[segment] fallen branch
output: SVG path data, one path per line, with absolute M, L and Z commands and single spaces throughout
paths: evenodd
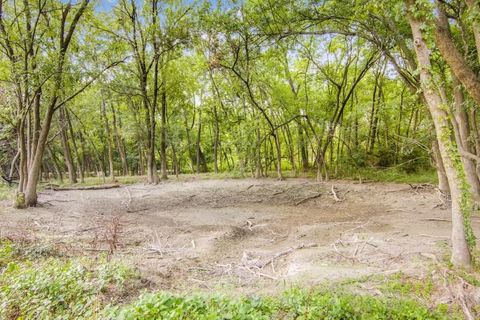
M 58 191 L 64 191 L 83 190 L 100 190 L 107 189 L 118 188 L 121 186 L 118 184 L 110 184 L 108 185 L 102 185 L 90 186 L 70 187 L 59 187 L 61 188 L 54 187 L 50 188 L 51 190 Z
M 309 196 L 298 201 L 293 205 L 297 206 L 307 201 L 317 198 L 321 196 L 321 193 L 320 192 L 314 195 L 310 196 Z
M 255 271 L 246 266 L 241 266 L 240 268 L 245 270 L 251 273 L 256 276 L 260 276 L 273 280 L 278 280 L 278 278 L 269 275 L 261 272 L 259 271 Z
M 140 208 L 138 209 L 129 209 L 125 212 L 130 213 L 135 213 L 149 210 L 151 208 Z
M 419 236 L 428 237 L 436 238 L 445 239 L 450 239 L 450 237 L 448 236 L 439 236 L 433 235 L 423 234 L 419 234 Z
M 424 221 L 429 221 L 444 222 L 450 222 L 452 221 L 447 219 L 433 218 L 427 218 L 425 219 L 421 219 Z
M 316 247 L 319 245 L 315 243 L 305 244 L 302 243 L 302 244 L 295 246 L 297 247 L 292 247 L 284 251 L 278 253 L 273 256 L 273 257 L 262 264 L 261 263 L 260 268 L 263 268 L 269 264 L 274 262 L 275 260 L 279 258 L 290 254 L 297 250 Z
M 337 202 L 339 202 L 344 201 L 340 199 L 337 195 L 336 190 L 335 192 L 335 188 L 332 184 L 331 190 L 332 196 L 333 194 L 333 199 Z

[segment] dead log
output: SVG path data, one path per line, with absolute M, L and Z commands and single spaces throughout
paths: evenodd
M 56 191 L 65 191 L 84 190 L 100 190 L 109 189 L 118 188 L 121 186 L 118 184 L 109 184 L 105 185 L 86 186 L 72 187 L 55 187 L 47 188 Z

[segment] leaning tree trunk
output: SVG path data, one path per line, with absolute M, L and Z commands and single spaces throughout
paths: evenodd
M 53 108 L 56 104 L 56 98 L 54 98 L 49 107 L 47 111 L 46 115 L 39 138 L 38 144 L 35 153 L 30 167 L 28 171 L 28 178 L 25 189 L 25 205 L 30 207 L 31 206 L 36 206 L 37 202 L 37 185 L 40 171 L 40 167 L 43 160 L 43 156 L 48 138 L 49 130 L 50 132 L 51 123 L 55 109 Z
M 460 84 L 454 75 L 453 77 L 454 93 L 455 102 L 454 119 L 451 120 L 454 125 L 455 135 L 458 144 L 466 151 L 473 154 L 473 152 L 471 144 L 469 140 L 471 131 L 469 125 L 468 115 L 465 109 L 463 92 Z M 472 197 L 477 207 L 480 205 L 480 181 L 477 175 L 475 161 L 464 156 L 462 156 L 462 161 L 464 166 L 465 174 L 472 191 Z
M 441 97 L 436 89 L 431 71 L 432 67 L 430 60 L 430 51 L 423 36 L 422 29 L 424 22 L 418 18 L 414 17 L 413 13 L 409 12 L 408 18 L 412 31 L 415 49 L 419 66 L 423 94 L 428 105 L 434 125 L 441 157 L 443 162 L 450 189 L 452 204 L 451 212 L 452 218 L 452 252 L 451 261 L 456 266 L 471 267 L 471 256 L 468 239 L 471 235 L 468 225 L 468 214 L 464 210 L 470 210 L 463 201 L 466 193 L 462 185 L 464 178 L 463 166 L 456 151 L 455 147 L 450 138 L 450 130 L 448 120 L 447 106 L 443 105 Z M 414 4 L 414 0 L 409 0 L 409 10 L 411 10 Z
M 435 164 L 438 180 L 438 189 L 443 197 L 446 198 L 450 194 L 450 190 L 446 173 L 440 152 L 437 137 L 434 137 L 432 143 L 432 156 Z

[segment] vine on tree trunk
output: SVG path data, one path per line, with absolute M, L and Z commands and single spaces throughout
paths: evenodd
M 451 159 L 455 169 L 460 186 L 461 194 L 460 209 L 463 217 L 465 238 L 470 251 L 472 253 L 476 244 L 476 240 L 471 223 L 471 217 L 473 205 L 472 199 L 471 188 L 467 180 L 462 160 L 457 148 L 453 144 L 451 140 L 452 133 L 450 128 L 444 128 L 441 138 L 447 146 L 448 155 Z M 448 108 L 445 105 L 444 108 Z

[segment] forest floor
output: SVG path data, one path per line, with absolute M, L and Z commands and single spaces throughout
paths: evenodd
M 303 179 L 289 179 L 285 181 L 242 179 L 208 180 L 190 177 L 178 180 L 172 179 L 154 186 L 137 184 L 106 190 L 42 191 L 39 195 L 40 206 L 20 211 L 12 209 L 10 201 L 1 201 L 0 238 L 23 239 L 53 245 L 68 255 L 77 256 L 105 254 L 115 259 L 134 265 L 151 288 L 178 291 L 197 289 L 213 291 L 234 289 L 244 293 L 265 293 L 280 292 L 293 285 L 309 286 L 332 280 L 340 281 L 372 275 L 387 275 L 399 272 L 420 277 L 428 272 L 433 262 L 444 260 L 448 252 L 451 223 L 449 214 L 433 186 L 427 184 L 413 185 L 397 183 L 334 181 L 324 183 Z M 476 216 L 472 218 L 474 229 L 479 237 L 480 218 Z

